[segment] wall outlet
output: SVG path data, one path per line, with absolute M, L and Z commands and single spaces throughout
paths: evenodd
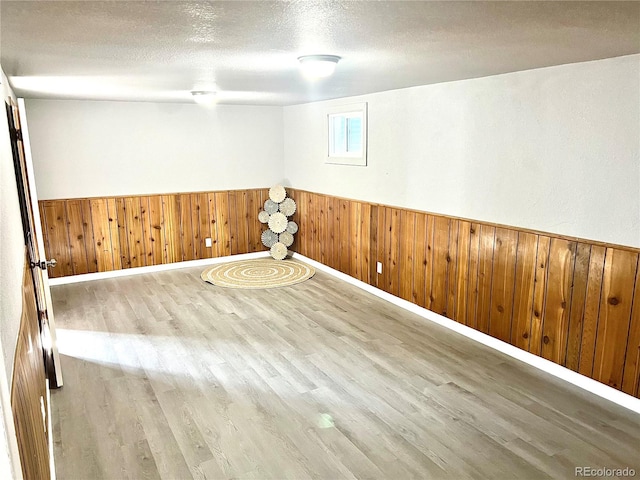
M 205 246 L 208 247 L 212 247 L 212 239 L 208 237 L 206 238 L 205 239 Z
M 377 272 L 378 274 L 382 274 L 383 269 L 382 262 L 377 262 Z

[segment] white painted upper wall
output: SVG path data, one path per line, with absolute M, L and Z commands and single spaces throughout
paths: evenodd
M 282 111 L 281 107 L 230 106 L 222 105 L 209 109 L 193 104 L 169 104 L 141 102 L 114 102 L 26 99 L 26 105 L 38 197 L 44 199 L 199 191 L 266 187 L 281 181 L 283 166 L 283 136 Z
M 618 58 L 525 71 L 497 76 L 404 89 L 344 99 L 287 107 L 218 106 L 210 111 L 197 105 L 55 100 L 26 100 L 39 199 L 265 187 L 285 179 L 290 186 L 329 194 L 585 238 L 640 247 L 640 54 Z M 325 107 L 367 100 L 369 107 L 369 166 L 363 167 L 331 165 L 323 163 Z
M 431 85 L 284 108 L 284 175 L 288 186 L 345 197 L 631 246 L 640 247 L 640 54 L 618 58 L 525 71 L 477 79 Z M 326 107 L 368 101 L 369 142 L 367 167 L 342 166 L 323 163 Z

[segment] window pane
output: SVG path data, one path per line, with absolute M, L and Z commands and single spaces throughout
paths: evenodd
M 352 153 L 356 153 L 361 152 L 362 148 L 362 121 L 361 117 L 351 117 L 347 119 L 347 131 L 348 135 L 347 142 L 347 151 Z
M 367 102 L 326 108 L 325 128 L 327 155 L 324 163 L 343 165 L 359 165 L 366 166 L 367 162 Z
M 347 119 L 343 116 L 336 115 L 331 117 L 331 121 L 333 142 L 333 149 L 332 154 L 343 154 L 347 152 L 347 137 L 346 133 L 347 123 Z

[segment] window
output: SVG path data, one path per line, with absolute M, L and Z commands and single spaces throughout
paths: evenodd
M 349 165 L 359 165 L 366 166 L 367 134 L 367 103 L 361 103 L 331 108 L 327 114 L 327 154 L 326 163 Z

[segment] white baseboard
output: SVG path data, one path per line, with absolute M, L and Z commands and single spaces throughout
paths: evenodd
M 166 264 L 142 267 L 138 267 L 113 271 L 92 273 L 62 277 L 49 279 L 50 286 L 62 285 L 74 283 L 127 276 L 185 268 L 210 265 L 232 261 L 236 261 L 268 257 L 269 253 L 266 251 L 257 252 L 206 259 L 188 261 Z
M 615 403 L 636 413 L 640 414 L 640 399 L 636 398 L 562 366 L 471 328 L 450 319 L 386 292 L 302 255 L 297 253 L 293 256 L 311 265 L 317 269 L 325 272 L 406 310 L 463 335 L 507 355 L 579 387 L 591 393 Z

